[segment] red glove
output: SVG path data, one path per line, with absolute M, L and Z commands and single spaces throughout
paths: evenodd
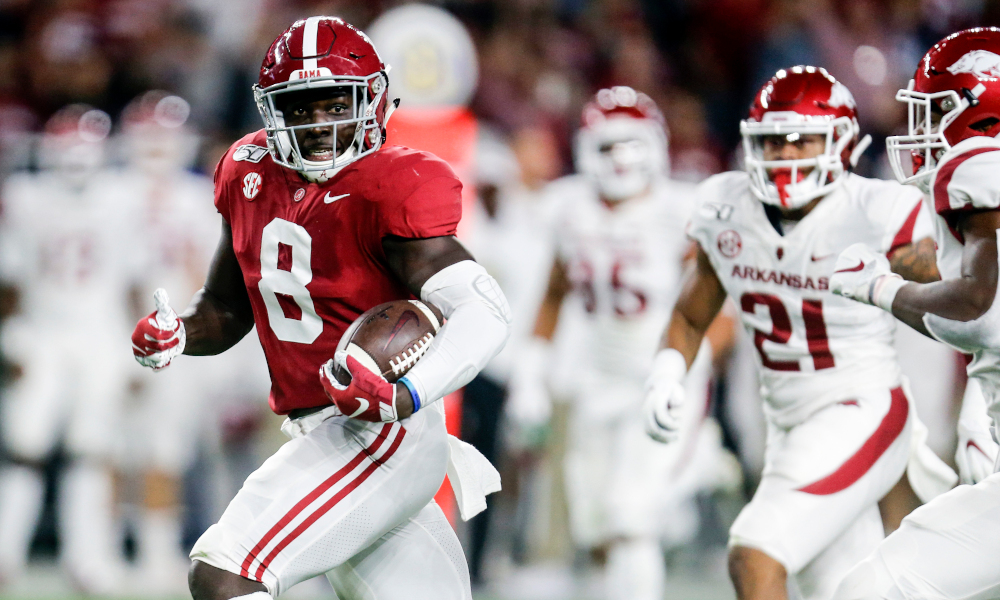
M 166 368 L 175 357 L 183 352 L 186 339 L 185 329 L 183 323 L 170 306 L 166 291 L 161 288 L 153 292 L 157 310 L 138 322 L 132 336 L 133 353 L 139 363 L 156 371 Z
M 337 351 L 335 356 L 320 368 L 320 379 L 326 393 L 331 400 L 345 416 L 372 422 L 391 422 L 399 420 L 396 402 L 395 386 L 367 368 L 345 351 Z M 335 365 L 347 372 L 351 375 L 351 382 L 346 385 L 339 383 L 333 373 Z

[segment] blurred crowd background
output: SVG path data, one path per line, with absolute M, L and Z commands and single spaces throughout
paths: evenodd
M 81 103 L 110 115 L 97 171 L 96 194 L 119 199 L 116 231 L 132 260 L 122 262 L 116 324 L 91 314 L 73 320 L 72 328 L 114 332 L 123 386 L 109 452 L 107 497 L 113 501 L 106 537 L 123 570 L 148 569 L 128 595 L 184 595 L 184 551 L 219 514 L 245 477 L 281 443 L 277 418 L 267 410 L 267 374 L 253 333 L 238 351 L 181 372 L 167 388 L 132 365 L 126 338 L 134 320 L 152 310 L 151 289 L 170 283 L 178 310 L 199 286 L 216 241 L 218 215 L 213 212 L 211 178 L 217 160 L 234 141 L 261 126 L 250 90 L 262 57 L 276 35 L 298 18 L 318 14 L 338 15 L 363 30 L 399 2 L 380 0 L 329 2 L 294 0 L 0 0 L 0 217 L 27 203 L 46 204 L 43 177 L 61 166 L 46 159 L 46 139 L 57 138 L 63 107 Z M 551 252 L 532 233 L 539 210 L 514 210 L 513 234 L 485 226 L 501 206 L 529 206 L 549 182 L 573 171 L 572 145 L 582 105 L 600 88 L 626 84 L 653 97 L 667 118 L 672 178 L 694 182 L 721 171 L 741 168 L 739 125 L 756 90 L 780 68 L 800 64 L 823 66 L 852 90 L 858 102 L 862 131 L 875 139 L 858 168 L 865 175 L 889 178 L 883 139 L 905 127 L 905 110 L 894 98 L 929 45 L 948 33 L 973 25 L 1000 25 L 1000 2 L 986 0 L 458 0 L 435 4 L 461 21 L 474 44 L 479 73 L 465 113 L 475 124 L 475 156 L 457 167 L 467 184 L 469 220 L 462 237 L 495 275 L 512 300 L 522 338 L 530 330 L 551 262 Z M 477 595 L 506 598 L 592 598 L 588 567 L 601 559 L 575 549 L 569 537 L 559 462 L 570 401 L 558 406 L 542 434 L 508 426 L 496 405 L 469 406 L 458 425 L 464 437 L 485 439 L 504 476 L 504 491 L 491 499 L 492 524 L 456 524 L 473 559 Z M 680 581 L 670 597 L 731 597 L 724 569 L 725 532 L 758 476 L 764 435 L 751 358 L 744 340 L 717 362 L 712 409 L 724 445 L 740 467 L 697 494 L 695 532 L 667 550 L 671 573 Z M 89 582 L 79 573 L 59 574 L 56 557 L 70 552 L 59 499 L 73 481 L 64 476 L 78 460 L 60 430 L 27 461 L 5 441 L 1 469 L 42 469 L 44 486 L 36 491 L 40 525 L 29 530 L 28 584 L 3 570 L 6 548 L 0 548 L 0 595 L 113 594 L 119 571 Z M 963 384 L 955 356 L 902 333 L 901 348 L 934 449 L 951 462 L 955 405 Z M 16 340 L 18 315 L 25 313 L 25 267 L 16 268 L 15 234 L 4 230 L 0 308 L 3 361 L 0 407 L 24 373 L 24 361 L 43 344 L 37 334 Z M 483 375 L 502 404 L 510 352 Z M 401 112 L 403 121 L 435 130 L 434 114 Z M 184 415 L 164 423 L 164 404 Z M 179 433 L 159 443 L 157 429 Z M 168 556 L 152 557 L 154 547 L 169 548 Z M 48 217 L 36 220 L 43 236 Z

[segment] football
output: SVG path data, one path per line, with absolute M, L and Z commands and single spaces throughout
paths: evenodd
M 394 383 L 408 371 L 426 352 L 443 322 L 443 316 L 437 308 L 417 300 L 397 300 L 375 306 L 358 317 L 345 332 L 338 345 L 338 350 L 346 350 L 348 354 L 372 371 L 378 373 L 390 383 Z M 338 369 L 333 373 L 343 385 L 349 382 L 350 376 Z

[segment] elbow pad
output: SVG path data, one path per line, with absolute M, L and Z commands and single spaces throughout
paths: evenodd
M 437 334 L 426 353 L 408 373 L 405 378 L 419 396 L 420 405 L 425 406 L 464 386 L 502 349 L 510 334 L 511 315 L 507 301 L 494 278 L 477 262 L 465 260 L 446 267 L 427 280 L 421 290 L 421 300 L 439 308 L 447 321 Z

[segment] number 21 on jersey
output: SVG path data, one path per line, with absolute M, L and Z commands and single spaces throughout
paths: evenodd
M 323 322 L 316 312 L 314 304 L 306 285 L 312 281 L 311 258 L 312 238 L 302 226 L 282 219 L 276 218 L 263 228 L 260 257 L 261 278 L 258 287 L 266 307 L 271 330 L 279 340 L 307 344 L 314 342 L 323 331 Z
M 800 371 L 799 360 L 773 360 L 764 349 L 764 341 L 770 341 L 776 344 L 787 344 L 792 336 L 792 325 L 788 311 L 780 298 L 769 294 L 748 292 L 743 294 L 740 299 L 741 308 L 745 313 L 756 314 L 757 306 L 766 306 L 773 326 L 770 333 L 755 329 L 754 334 L 754 342 L 764 367 L 779 371 Z M 822 314 L 823 306 L 821 300 L 802 299 L 802 314 L 805 327 L 805 334 L 808 350 L 812 358 L 815 371 L 835 367 L 834 358 L 830 350 L 825 323 Z

